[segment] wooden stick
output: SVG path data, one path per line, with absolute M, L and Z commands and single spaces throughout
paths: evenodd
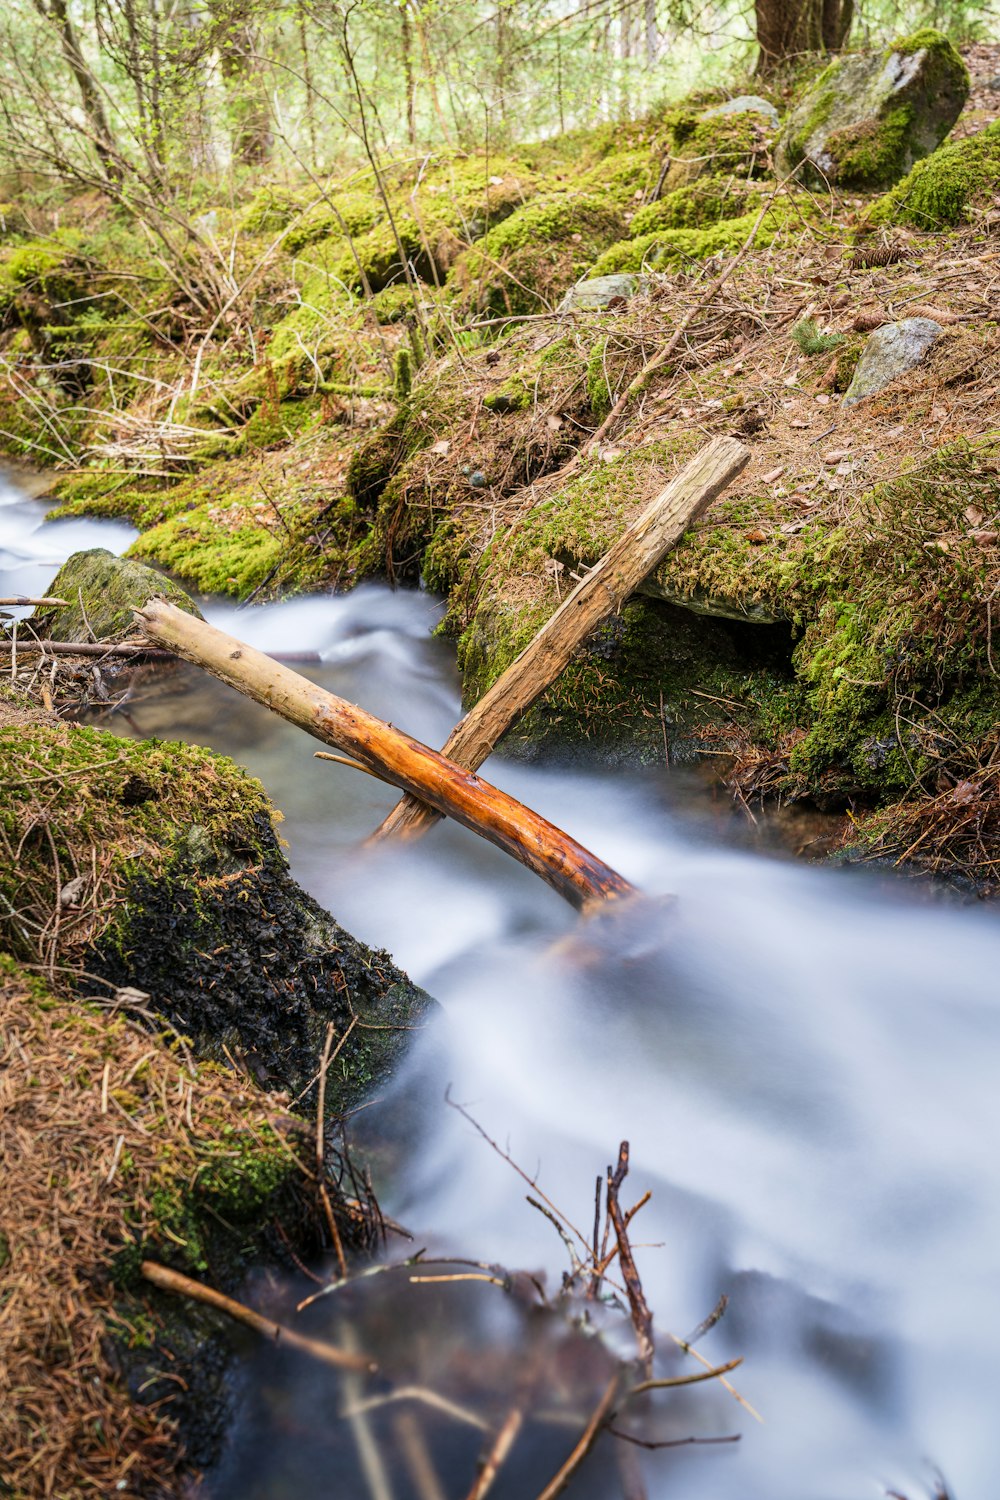
M 514 1405 L 509 1411 L 483 1461 L 478 1474 L 465 1500 L 485 1500 L 508 1456 L 524 1424 L 525 1414 L 522 1405 Z
M 35 607 L 68 607 L 68 601 L 55 597 L 42 597 L 13 596 L 0 599 L 0 607 L 11 606 L 24 607 L 28 606 Z
M 145 644 L 122 643 L 43 641 L 18 639 L 16 648 L 17 656 L 32 654 L 90 657 L 116 656 L 123 657 L 136 657 L 148 660 L 168 659 L 173 653 L 154 649 Z M 0 649 L 11 654 L 14 644 L 0 641 Z
M 622 1371 L 618 1370 L 614 1375 L 606 1388 L 598 1405 L 588 1421 L 583 1433 L 570 1454 L 550 1481 L 538 1495 L 537 1500 L 554 1500 L 567 1486 L 575 1473 L 591 1451 L 605 1425 L 612 1415 L 615 1402 L 619 1394 L 622 1380 Z
M 145 660 L 162 660 L 175 659 L 178 653 L 169 650 L 153 648 L 143 642 L 68 642 L 45 640 L 19 640 L 17 644 L 17 655 L 26 653 L 92 657 L 109 656 L 136 657 Z M 275 653 L 272 659 L 288 663 L 303 664 L 321 663 L 322 658 L 318 652 L 305 651 L 301 652 Z M 0 651 L 12 651 L 12 643 L 0 640 Z
M 223 1294 L 161 1264 L 147 1260 L 142 1262 L 141 1271 L 144 1278 L 160 1289 L 184 1295 L 216 1309 L 272 1341 L 308 1354 L 323 1362 L 341 1369 L 370 1373 L 377 1370 L 377 1365 L 368 1357 L 308 1337 L 264 1317 L 245 1305 Z
M 470 771 L 479 768 L 502 736 L 561 674 L 591 630 L 618 610 L 702 512 L 743 469 L 751 457 L 747 448 L 731 437 L 718 437 L 709 442 L 645 509 L 591 571 L 577 585 L 522 652 L 452 732 L 441 753 Z M 437 821 L 438 813 L 409 797 L 395 806 L 372 836 L 375 840 L 395 835 L 415 838 Z
M 542 877 L 577 908 L 594 901 L 636 894 L 629 882 L 569 836 L 523 804 L 375 716 L 330 693 L 262 653 L 159 598 L 153 598 L 134 617 L 151 641 L 176 652 L 401 788 L 503 849 Z

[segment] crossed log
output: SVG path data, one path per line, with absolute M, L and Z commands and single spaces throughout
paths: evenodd
M 618 609 L 706 507 L 745 468 L 750 453 L 733 438 L 712 439 L 623 533 L 602 560 L 581 580 L 521 654 L 451 734 L 443 752 L 437 752 L 358 707 L 322 689 L 274 659 L 156 597 L 135 613 L 137 622 L 151 642 L 188 659 L 350 757 L 357 766 L 402 789 L 407 794 L 383 822 L 375 837 L 418 835 L 441 816 L 448 816 L 500 847 L 541 876 L 577 908 L 635 893 L 629 882 L 559 828 L 475 774 L 500 738 L 555 680 L 596 625 Z

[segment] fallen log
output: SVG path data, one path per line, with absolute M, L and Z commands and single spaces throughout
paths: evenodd
M 635 894 L 629 882 L 561 830 L 513 798 L 428 747 L 362 709 L 327 692 L 270 657 L 157 597 L 135 612 L 135 620 L 153 644 L 172 650 L 350 757 L 361 766 L 416 797 L 504 850 L 543 878 L 574 906 Z
M 597 565 L 584 576 L 534 638 L 452 732 L 441 753 L 467 770 L 475 770 L 489 757 L 498 741 L 561 674 L 588 635 L 604 620 L 617 612 L 714 498 L 741 472 L 751 457 L 745 446 L 729 436 L 710 440 L 622 534 Z M 437 811 L 409 796 L 394 807 L 371 837 L 417 837 L 438 819 Z
M 8 655 L 26 656 L 34 654 L 44 656 L 107 657 L 138 658 L 144 660 L 170 660 L 174 653 L 150 647 L 144 643 L 69 642 L 31 639 L 0 640 L 0 650 Z

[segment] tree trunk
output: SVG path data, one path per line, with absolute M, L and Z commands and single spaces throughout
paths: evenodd
M 211 8 L 222 76 L 228 97 L 232 126 L 232 152 L 234 160 L 244 165 L 259 165 L 269 158 L 272 142 L 271 110 L 260 62 L 258 17 L 250 0 L 212 0 Z
M 758 72 L 766 74 L 787 61 L 804 54 L 839 50 L 846 40 L 853 18 L 853 0 L 755 0 L 756 35 L 759 47 Z
M 261 652 L 156 597 L 134 616 L 150 641 L 183 656 L 322 741 L 342 751 L 361 768 L 394 785 L 496 845 L 539 875 L 575 907 L 636 894 L 629 882 L 561 830 L 508 795 L 366 711 L 331 694 Z
M 405 0 L 400 7 L 401 25 L 401 47 L 406 103 L 407 138 L 411 148 L 416 149 L 415 94 L 416 90 L 413 59 L 413 46 L 412 29 L 408 5 Z
M 648 66 L 652 66 L 656 60 L 659 44 L 656 4 L 656 0 L 644 0 L 644 27 L 646 62 Z
M 67 0 L 32 0 L 39 15 L 57 30 L 62 54 L 73 74 L 79 91 L 84 112 L 93 136 L 94 149 L 108 180 L 117 182 L 121 175 L 119 157 L 108 121 L 100 86 L 85 59 L 77 31 L 68 9 Z

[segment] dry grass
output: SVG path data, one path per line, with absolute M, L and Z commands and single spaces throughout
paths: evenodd
M 0 1150 L 4 1163 L 4 1193 L 0 1199 L 0 1255 L 3 1264 L 0 1361 L 0 1479 L 20 1496 L 143 1494 L 152 1473 L 166 1483 L 177 1459 L 175 1439 L 165 1414 L 136 1409 L 117 1384 L 105 1349 L 116 1297 L 106 1269 L 112 1254 L 150 1223 L 146 1196 L 163 1170 L 164 1147 L 169 1146 L 190 1172 L 198 1167 L 188 1117 L 200 1126 L 211 1111 L 214 1129 L 220 1107 L 235 1118 L 232 1103 L 243 1095 L 242 1085 L 228 1081 L 211 1097 L 166 1046 L 123 1018 L 112 1021 L 65 1002 L 40 998 L 9 972 L 0 986 Z
M 0 1156 L 4 1164 L 4 1191 L 0 1198 L 0 1491 L 22 1499 L 173 1495 L 183 1459 L 167 1400 L 146 1409 L 133 1404 L 116 1375 L 109 1338 L 140 1347 L 149 1342 L 152 1325 L 138 1296 L 126 1296 L 111 1280 L 109 1268 L 115 1253 L 140 1245 L 163 1260 L 178 1258 L 178 1234 L 163 1229 L 164 1202 L 194 1192 L 197 1183 L 239 1168 L 247 1148 L 280 1157 L 308 1200 L 312 1131 L 290 1118 L 280 1097 L 266 1097 L 235 1073 L 193 1067 L 164 1035 L 153 1035 L 124 1013 L 129 991 L 112 1002 L 69 1002 L 46 994 L 0 957 Z M 356 1243 L 358 1216 L 335 1194 L 344 1239 Z

